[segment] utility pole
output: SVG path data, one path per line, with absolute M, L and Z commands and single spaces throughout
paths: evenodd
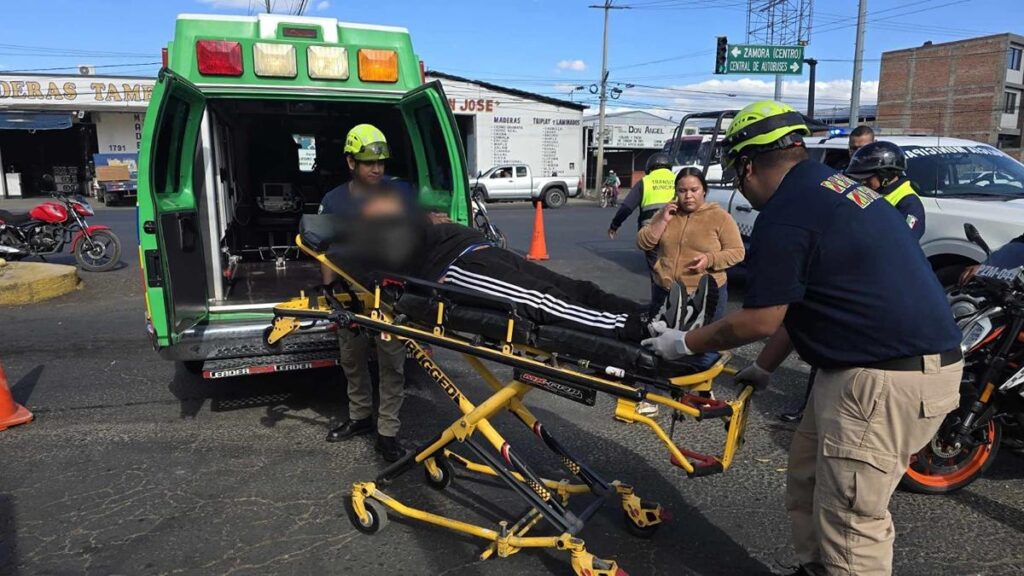
M 807 106 L 807 116 L 813 120 L 815 114 L 814 110 L 815 104 L 816 76 L 816 66 L 818 62 L 815 58 L 809 58 L 804 60 L 804 63 L 808 64 L 809 68 L 809 82 Z
M 594 180 L 594 190 L 600 190 L 603 176 L 604 150 L 605 114 L 607 95 L 607 86 L 608 72 L 607 68 L 609 12 L 613 9 L 628 9 L 628 6 L 613 6 L 613 0 L 605 0 L 604 5 L 590 5 L 589 8 L 604 9 L 604 21 L 602 51 L 602 62 L 599 93 L 599 116 L 597 161 Z
M 855 51 L 849 121 L 849 126 L 853 129 L 859 122 L 859 114 L 861 83 L 862 72 L 866 17 L 867 13 L 867 0 L 859 0 L 859 10 L 857 24 Z

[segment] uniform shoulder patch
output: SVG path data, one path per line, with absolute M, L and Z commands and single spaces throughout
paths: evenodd
M 834 174 L 820 183 L 821 186 L 840 194 L 852 187 L 857 185 L 857 182 L 842 174 Z
M 858 186 L 849 192 L 845 197 L 855 203 L 861 208 L 865 208 L 880 197 L 880 195 L 874 191 L 864 186 Z
M 911 214 L 906 215 L 906 221 L 909 227 L 909 228 L 913 229 L 918 221 L 918 218 Z

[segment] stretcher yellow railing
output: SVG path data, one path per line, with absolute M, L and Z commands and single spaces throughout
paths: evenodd
M 747 388 L 728 403 L 699 397 L 692 392 L 710 391 L 714 377 L 729 371 L 727 354 L 705 371 L 655 382 L 658 393 L 631 382 L 628 371 L 607 367 L 597 373 L 589 362 L 563 363 L 557 355 L 512 342 L 515 318 L 509 317 L 505 339 L 500 350 L 446 333 L 444 301 L 438 301 L 434 326 L 422 327 L 396 321 L 388 303 L 384 302 L 380 285 L 368 291 L 326 256 L 307 247 L 299 236 L 297 246 L 336 273 L 348 289 L 343 293 L 307 294 L 274 307 L 275 319 L 266 340 L 273 345 L 311 321 L 338 321 L 339 329 L 358 328 L 380 335 L 382 339 L 399 338 L 413 358 L 458 407 L 462 415 L 436 437 L 383 471 L 376 481 L 355 483 L 346 506 L 355 528 L 372 534 L 386 526 L 388 509 L 408 519 L 421 521 L 489 541 L 480 558 L 506 557 L 525 548 L 554 548 L 568 552 L 575 575 L 618 576 L 626 574 L 615 562 L 594 557 L 577 535 L 585 523 L 609 497 L 618 499 L 631 533 L 649 538 L 668 515 L 659 504 L 642 501 L 631 486 L 617 480 L 607 482 L 563 447 L 522 402 L 534 386 L 516 378 L 503 383 L 483 362 L 488 360 L 616 397 L 615 418 L 649 427 L 667 448 L 673 463 L 692 476 L 727 470 L 743 437 L 748 401 L 753 389 Z M 423 463 L 427 484 L 444 489 L 454 480 L 454 463 L 471 472 L 499 478 L 530 505 L 528 513 L 511 523 L 503 521 L 495 528 L 480 526 L 413 508 L 390 497 L 381 489 L 415 465 Z M 725 420 L 727 432 L 721 457 L 705 456 L 678 446 L 658 422 L 635 412 L 640 399 L 666 407 L 674 415 Z M 544 479 L 535 474 L 489 421 L 502 410 L 512 413 L 552 451 L 577 481 Z M 472 403 L 424 349 L 424 344 L 457 351 L 494 392 L 478 404 Z M 579 514 L 569 511 L 570 496 L 590 493 L 597 497 Z M 543 519 L 553 526 L 556 536 L 528 536 Z M 452 450 L 457 444 L 468 448 L 476 456 L 473 460 Z M 481 436 L 491 448 L 476 441 Z

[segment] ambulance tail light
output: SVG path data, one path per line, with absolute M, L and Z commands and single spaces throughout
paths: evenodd
M 425 84 L 426 82 L 425 69 L 425 64 L 421 59 L 419 62 L 419 67 L 421 84 Z
M 308 75 L 312 79 L 347 80 L 349 77 L 348 48 L 332 46 L 307 46 Z
M 210 40 L 199 40 L 196 44 L 197 63 L 200 74 L 216 76 L 241 76 L 243 71 L 241 46 L 239 42 Z
M 294 78 L 296 74 L 296 54 L 294 45 L 284 44 L 260 43 L 254 43 L 253 50 L 254 68 L 257 76 L 264 77 L 273 77 Z
M 161 49 L 162 68 L 166 68 L 168 64 L 168 51 L 166 47 L 165 47 Z
M 368 82 L 382 82 L 393 83 L 398 81 L 398 57 L 396 52 L 392 50 L 368 49 L 358 49 L 358 71 L 360 80 Z

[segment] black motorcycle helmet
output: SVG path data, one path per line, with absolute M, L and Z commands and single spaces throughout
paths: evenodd
M 661 151 L 650 156 L 647 160 L 645 167 L 645 172 L 649 175 L 653 170 L 661 168 L 672 169 L 672 161 L 668 154 Z
M 884 182 L 901 176 L 905 173 L 907 166 L 906 156 L 898 145 L 885 141 L 877 141 L 868 144 L 858 149 L 851 159 L 845 173 L 852 178 L 862 181 L 872 175 L 878 175 Z

